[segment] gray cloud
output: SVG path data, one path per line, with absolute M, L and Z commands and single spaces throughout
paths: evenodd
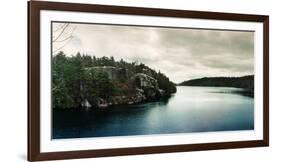
M 175 82 L 180 82 L 184 80 L 200 77 L 211 76 L 238 76 L 242 75 L 253 74 L 254 70 L 254 32 L 234 31 L 211 30 L 193 29 L 164 28 L 146 27 L 123 26 L 105 25 L 78 24 L 71 24 L 76 27 L 74 34 L 74 39 L 66 46 L 62 50 L 71 55 L 79 52 L 99 56 L 113 56 L 117 59 L 122 59 L 129 61 L 136 61 L 144 63 L 156 70 L 159 70 L 166 74 L 169 78 Z M 59 25 L 59 23 L 55 23 L 54 26 Z

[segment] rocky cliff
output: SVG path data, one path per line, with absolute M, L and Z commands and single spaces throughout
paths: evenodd
M 66 56 L 62 51 L 52 57 L 52 98 L 53 108 L 70 108 L 89 107 L 93 108 L 102 107 L 107 107 L 111 105 L 124 104 L 135 104 L 144 102 L 157 101 L 169 97 L 171 94 L 176 92 L 176 87 L 174 83 L 170 81 L 168 77 L 163 73 L 154 70 L 142 63 L 134 62 L 127 62 L 122 59 L 117 61 L 112 57 L 102 57 L 98 58 L 94 56 L 82 55 L 78 52 L 76 56 Z
M 120 95 L 119 94 L 111 96 L 112 97 L 106 98 L 99 97 L 95 102 L 97 103 L 89 103 L 89 99 L 85 98 L 80 105 L 83 107 L 97 107 L 102 108 L 107 107 L 113 105 L 117 105 L 136 104 L 145 102 L 150 101 L 156 101 L 164 98 L 170 95 L 164 90 L 159 88 L 158 81 L 154 78 L 144 73 L 137 73 L 129 76 L 126 69 L 109 66 L 104 66 L 100 67 L 93 67 L 84 69 L 87 71 L 92 71 L 96 73 L 103 73 L 107 75 L 109 79 L 116 83 L 116 85 L 122 85 L 123 80 L 123 87 L 120 86 L 121 90 L 127 89 L 124 91 L 130 91 L 129 93 Z M 80 86 L 83 87 L 83 85 Z

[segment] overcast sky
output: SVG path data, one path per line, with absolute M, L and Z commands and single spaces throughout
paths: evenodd
M 73 32 L 73 38 L 61 50 L 68 55 L 74 55 L 78 52 L 85 53 L 98 57 L 107 56 L 113 56 L 117 60 L 123 59 L 129 62 L 137 61 L 143 63 L 157 71 L 159 70 L 168 76 L 173 82 L 178 83 L 186 80 L 203 77 L 218 76 L 240 76 L 254 73 L 254 32 L 208 30 L 190 29 L 163 28 L 126 26 L 104 25 L 82 24 L 71 24 L 69 29 L 76 28 Z M 52 48 L 57 48 L 63 45 L 63 43 L 55 43 Z M 54 23 L 53 26 L 54 31 L 62 23 Z

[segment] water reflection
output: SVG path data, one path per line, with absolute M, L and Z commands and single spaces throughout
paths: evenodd
M 241 88 L 237 88 L 223 87 L 222 89 L 218 88 L 217 90 L 213 91 L 209 91 L 209 93 L 227 93 L 241 95 L 249 97 L 252 97 L 253 99 L 254 95 L 254 91 L 252 90 L 248 90 Z

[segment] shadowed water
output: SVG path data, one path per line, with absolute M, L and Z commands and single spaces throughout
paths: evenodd
M 116 106 L 102 110 L 95 109 L 89 110 L 74 109 L 70 110 L 53 110 L 53 124 L 52 139 L 72 138 L 93 137 L 119 136 L 134 135 L 162 134 L 216 131 L 245 130 L 250 130 L 254 129 L 254 98 L 245 96 L 237 92 L 242 90 L 237 88 L 215 87 L 203 87 L 177 86 L 177 93 L 166 101 L 148 103 L 138 105 L 120 106 Z

